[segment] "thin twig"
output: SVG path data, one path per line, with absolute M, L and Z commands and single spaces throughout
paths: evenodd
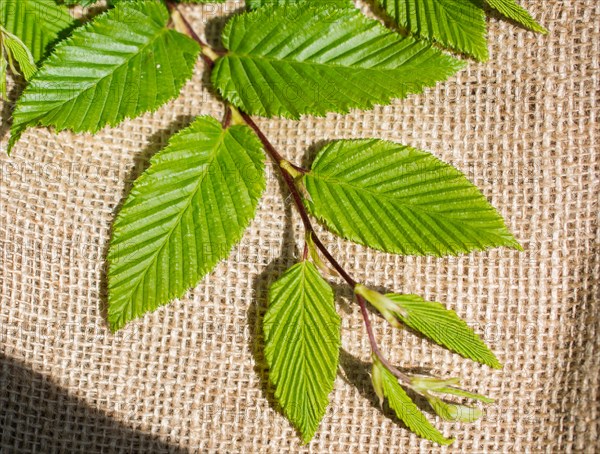
M 170 11 L 175 26 L 185 29 L 185 33 L 199 44 L 201 48 L 201 55 L 206 64 L 211 68 L 214 66 L 215 61 L 217 54 L 195 31 L 189 22 L 181 12 L 177 4 L 173 1 L 167 1 L 167 5 Z
M 222 123 L 224 129 L 228 129 L 231 124 L 232 120 L 232 113 L 231 109 L 226 109 L 225 116 Z
M 309 254 L 309 247 L 308 242 L 305 241 L 303 252 L 303 261 L 304 261 L 308 260 Z
M 371 349 L 385 367 L 400 380 L 408 384 L 411 382 L 410 377 L 402 372 L 392 365 L 389 362 L 383 355 L 377 343 L 373 330 L 368 312 L 366 301 L 361 295 L 355 295 L 359 304 L 366 329 L 369 338 Z

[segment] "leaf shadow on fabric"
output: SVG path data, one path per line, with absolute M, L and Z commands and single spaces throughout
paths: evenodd
M 274 388 L 269 380 L 268 365 L 265 357 L 264 346 L 263 321 L 268 305 L 268 294 L 269 286 L 276 280 L 291 266 L 298 261 L 299 253 L 296 246 L 295 238 L 296 234 L 292 214 L 292 206 L 289 202 L 283 181 L 277 173 L 277 180 L 283 200 L 284 208 L 284 225 L 282 225 L 282 244 L 279 257 L 274 260 L 254 279 L 253 286 L 254 293 L 251 304 L 247 312 L 247 322 L 249 329 L 248 347 L 254 359 L 254 370 L 259 378 L 261 389 L 270 406 L 283 415 L 282 410 L 275 397 Z
M 225 26 L 229 20 L 238 15 L 247 11 L 247 7 L 241 7 L 228 11 L 227 14 L 216 16 L 206 22 L 204 30 L 207 42 L 212 48 L 218 51 L 223 51 L 225 50 L 221 41 L 221 35 Z
M 27 364 L 0 353 L 0 451 L 13 452 L 142 452 L 182 454 L 188 452 L 155 436 L 135 429 L 115 420 L 102 411 L 92 407 L 80 398 L 71 395 L 43 374 L 33 371 Z

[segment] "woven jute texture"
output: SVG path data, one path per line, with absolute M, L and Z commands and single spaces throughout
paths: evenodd
M 302 237 L 301 225 L 273 168 L 258 216 L 228 260 L 183 298 L 111 335 L 105 321 L 105 256 L 114 214 L 134 179 L 172 134 L 200 114 L 223 115 L 223 107 L 204 86 L 202 62 L 180 98 L 154 113 L 91 136 L 34 129 L 26 133 L 10 158 L 2 154 L 0 186 L 0 452 L 341 452 L 598 452 L 599 446 L 600 295 L 599 220 L 600 152 L 598 124 L 600 81 L 600 5 L 596 0 L 522 1 L 550 31 L 548 36 L 536 35 L 495 17 L 490 18 L 490 62 L 472 64 L 454 78 L 417 96 L 369 111 L 297 121 L 259 120 L 269 138 L 288 158 L 307 163 L 321 142 L 337 138 L 380 137 L 428 150 L 464 171 L 500 211 L 526 251 L 495 250 L 447 259 L 401 257 L 375 252 L 323 234 L 324 240 L 356 278 L 379 288 L 419 294 L 452 307 L 486 339 L 505 366 L 500 372 L 474 364 L 408 333 L 390 330 L 378 319 L 375 332 L 392 361 L 402 367 L 419 367 L 445 377 L 460 376 L 466 388 L 497 398 L 475 425 L 436 423 L 457 441 L 449 448 L 440 448 L 415 436 L 378 407 L 369 379 L 369 347 L 360 316 L 348 290 L 339 282 L 337 305 L 343 317 L 341 365 L 328 412 L 312 444 L 303 447 L 294 429 L 274 406 L 262 351 L 261 325 L 268 285 L 296 260 Z M 213 38 L 226 17 L 242 5 L 183 6 L 196 28 Z

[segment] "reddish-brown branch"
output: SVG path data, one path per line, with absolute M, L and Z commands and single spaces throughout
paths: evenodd
M 289 162 L 279 153 L 249 114 L 240 110 L 239 113 L 244 121 L 257 135 L 269 155 L 277 165 L 283 180 L 292 196 L 294 203 L 303 223 L 306 232 L 314 244 L 340 276 L 341 276 L 353 290 L 358 284 L 333 256 L 319 238 L 312 224 L 302 196 L 295 181 L 295 177 L 287 166 L 301 175 L 308 174 L 308 170 Z M 366 300 L 360 295 L 356 295 L 369 339 L 372 351 L 386 368 L 400 380 L 410 384 L 410 378 L 388 362 L 381 352 L 375 337 L 368 312 Z M 202 49 L 202 57 L 211 69 L 216 61 L 209 56 L 217 54 L 208 44 L 204 42 L 194 30 L 173 1 L 168 1 L 167 3 L 172 13 L 179 17 L 189 36 L 198 42 Z M 224 126 L 229 126 L 231 119 L 231 110 L 228 108 L 224 121 Z M 304 260 L 308 255 L 308 245 L 305 245 Z
M 181 22 L 181 23 L 185 28 L 186 34 L 197 42 L 200 46 L 202 50 L 201 52 L 201 56 L 207 65 L 211 68 L 213 67 L 215 62 L 214 59 L 207 55 L 206 50 L 211 48 L 195 31 L 189 22 L 186 18 L 181 12 L 177 4 L 173 1 L 169 1 L 166 2 L 172 17 L 176 22 L 178 18 Z

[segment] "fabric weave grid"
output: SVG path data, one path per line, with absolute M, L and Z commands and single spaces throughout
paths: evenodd
M 596 452 L 599 448 L 600 317 L 596 306 L 600 298 L 600 233 L 599 228 L 600 151 L 598 126 L 600 83 L 600 5 L 596 0 L 556 1 L 529 0 L 521 2 L 549 29 L 549 36 L 537 35 L 496 18 L 489 19 L 490 62 L 472 64 L 454 78 L 420 95 L 369 111 L 292 121 L 260 119 L 261 127 L 284 155 L 299 162 L 315 155 L 314 144 L 337 138 L 378 137 L 425 149 L 463 170 L 501 212 L 526 251 L 495 250 L 447 259 L 400 257 L 375 252 L 324 234 L 324 238 L 355 277 L 373 286 L 413 293 L 447 304 L 475 326 L 506 366 L 499 372 L 472 363 L 407 333 L 391 331 L 379 320 L 375 330 L 394 364 L 431 368 L 435 374 L 464 377 L 464 387 L 497 398 L 497 403 L 485 408 L 483 420 L 475 424 L 437 424 L 458 440 L 443 450 L 409 433 L 403 426 L 381 413 L 369 384 L 368 343 L 357 308 L 342 285 L 337 301 L 343 320 L 341 366 L 327 415 L 310 447 L 303 447 L 293 428 L 271 403 L 261 346 L 260 322 L 265 310 L 267 286 L 295 261 L 302 223 L 281 198 L 286 196 L 273 168 L 268 168 L 269 183 L 257 217 L 229 259 L 184 298 L 111 335 L 104 319 L 105 284 L 104 261 L 114 214 L 133 180 L 172 134 L 200 114 L 222 115 L 222 106 L 203 85 L 202 63 L 180 97 L 155 113 L 92 136 L 29 129 L 10 157 L 0 156 L 0 452 L 114 451 L 249 452 Z M 181 7 L 212 40 L 223 18 L 242 4 L 232 3 Z

